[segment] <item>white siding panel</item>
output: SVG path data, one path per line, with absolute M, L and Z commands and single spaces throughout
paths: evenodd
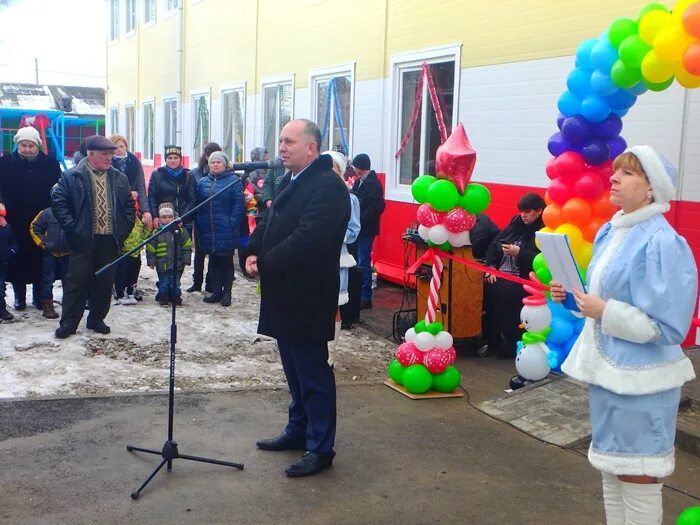
M 680 199 L 686 201 L 700 202 L 700 89 L 696 89 L 687 91 L 687 109 L 685 126 L 684 145 L 684 161 L 681 165 L 681 178 L 682 182 Z
M 309 92 L 309 88 L 304 88 L 296 89 L 294 97 L 294 109 L 292 117 L 294 119 L 302 118 L 307 119 L 311 119 L 310 107 Z
M 246 98 L 246 116 L 245 120 L 246 124 L 245 141 L 245 150 L 247 155 L 254 148 L 259 146 L 257 133 L 257 129 L 259 125 L 258 119 L 259 114 L 258 109 L 258 97 L 255 95 L 248 95 Z M 274 152 L 270 152 L 270 158 L 276 158 L 276 153 Z
M 381 161 L 382 157 L 383 130 L 387 125 L 387 120 L 382 121 L 382 79 L 356 82 L 355 88 L 354 120 L 353 124 L 352 151 L 348 153 L 351 158 L 358 153 L 366 153 L 370 157 L 373 169 L 378 172 L 385 172 L 386 168 Z
M 211 101 L 210 120 L 210 141 L 216 142 L 223 147 L 224 139 L 222 125 L 221 102 L 220 96 L 218 99 Z

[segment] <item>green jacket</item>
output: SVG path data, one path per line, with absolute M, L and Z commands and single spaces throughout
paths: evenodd
M 150 241 L 146 246 L 147 262 L 148 266 L 155 266 L 159 272 L 167 271 L 172 269 L 176 266 L 177 270 L 182 270 L 186 264 L 190 264 L 192 244 L 190 237 L 186 229 L 182 228 L 180 236 L 180 246 L 178 253 L 177 265 L 175 265 L 174 256 L 175 249 L 173 232 L 169 231 Z

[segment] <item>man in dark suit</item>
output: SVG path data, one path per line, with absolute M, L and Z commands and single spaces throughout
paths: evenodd
M 328 342 L 334 338 L 334 325 L 339 289 L 339 265 L 340 253 L 350 215 L 350 203 L 348 191 L 340 179 L 332 170 L 332 161 L 327 155 L 319 156 L 321 133 L 313 122 L 302 119 L 289 122 L 280 134 L 279 154 L 287 171 L 281 181 L 278 195 L 250 238 L 245 268 L 253 276 L 259 275 L 261 283 L 261 302 L 258 332 L 277 339 L 282 364 L 291 394 L 287 427 L 279 436 L 255 443 L 262 450 L 306 450 L 304 456 L 285 470 L 288 476 L 297 477 L 313 475 L 331 466 L 335 454 L 334 447 L 336 424 L 336 392 L 333 372 L 328 363 Z
M 362 269 L 361 304 L 361 309 L 372 308 L 372 277 L 371 260 L 372 246 L 374 239 L 379 233 L 379 221 L 385 207 L 385 202 L 383 194 L 383 189 L 374 170 L 371 170 L 370 158 L 367 154 L 361 153 L 353 158 L 352 165 L 358 177 L 351 190 L 359 199 L 361 212 L 360 217 L 361 230 L 357 240 L 358 260 L 358 267 Z

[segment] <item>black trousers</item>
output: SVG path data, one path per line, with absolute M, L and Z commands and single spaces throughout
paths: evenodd
M 92 248 L 91 252 L 75 252 L 71 254 L 67 272 L 64 282 L 64 290 L 62 314 L 60 322 L 61 327 L 66 325 L 76 329 L 82 318 L 86 302 L 89 298 L 90 309 L 89 319 L 95 322 L 103 320 L 109 311 L 116 268 L 112 267 L 97 277 L 93 274 L 101 268 L 117 259 L 119 250 L 112 235 L 94 235 Z
M 125 294 L 128 295 L 133 295 L 139 277 L 141 266 L 141 257 L 139 254 L 136 258 L 131 256 L 124 259 L 117 264 L 115 279 L 115 294 L 116 298 L 123 298 Z
M 522 285 L 499 278 L 494 284 L 484 283 L 484 303 L 486 314 L 484 321 L 484 332 L 490 352 L 495 353 L 502 357 L 514 358 L 516 354 L 516 346 L 525 331 L 519 328 L 520 320 L 520 312 L 523 306 L 522 301 L 526 294 L 523 289 Z

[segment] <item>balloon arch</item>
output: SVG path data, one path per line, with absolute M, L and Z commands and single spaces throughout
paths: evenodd
M 622 119 L 643 92 L 666 90 L 675 80 L 685 88 L 700 88 L 700 0 L 679 0 L 671 11 L 660 3 L 651 3 L 642 8 L 636 18 L 615 19 L 598 38 L 586 40 L 577 47 L 574 68 L 567 77 L 567 89 L 558 99 L 557 131 L 548 139 L 548 149 L 553 157 L 547 162 L 546 173 L 550 181 L 545 197 L 547 204 L 543 214 L 544 231 L 566 234 L 584 282 L 596 232 L 615 212 L 608 198 L 613 161 L 628 145 L 622 135 Z M 427 175 L 419 176 L 412 185 L 412 195 L 418 203 L 419 234 L 431 248 L 433 272 L 425 318 L 408 330 L 388 369 L 389 378 L 415 395 L 432 390 L 450 393 L 460 385 L 460 374 L 452 364 L 456 357 L 452 337 L 436 319 L 442 266 L 441 253 L 469 243 L 469 230 L 475 226 L 475 214 L 483 212 L 490 203 L 490 192 L 483 185 L 469 182 L 476 158 L 461 124 L 438 150 L 436 161 L 437 178 Z M 516 366 L 520 375 L 529 380 L 540 380 L 552 370 L 558 371 L 583 326 L 583 320 L 546 298 L 544 290 L 552 278 L 544 256 L 540 253 L 533 262 L 534 279 L 525 288 L 529 295 L 525 299 L 521 317 L 527 330 L 519 344 Z

